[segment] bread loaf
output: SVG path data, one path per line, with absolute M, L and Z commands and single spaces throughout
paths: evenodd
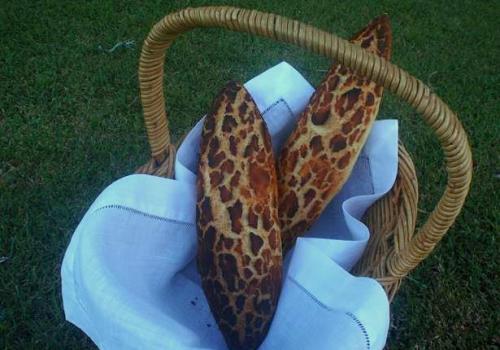
M 356 75 L 349 69 L 338 64 L 334 64 L 312 96 L 306 108 L 299 118 L 297 126 L 285 143 L 280 155 L 278 165 L 279 215 L 282 232 L 283 254 L 293 245 L 297 237 L 301 235 L 311 226 L 334 196 L 339 192 L 348 178 L 366 140 L 377 114 L 382 96 L 383 87 Z M 383 16 L 376 19 L 352 38 L 351 42 L 388 60 L 391 54 L 392 44 L 392 35 L 388 16 Z
M 265 337 L 275 310 L 281 286 L 282 270 L 281 240 L 277 209 L 277 178 L 269 133 L 254 101 L 244 87 L 231 81 L 218 96 L 211 111 L 206 117 L 203 128 L 197 182 L 198 268 L 202 278 L 202 286 L 213 314 L 230 349 L 256 349 Z

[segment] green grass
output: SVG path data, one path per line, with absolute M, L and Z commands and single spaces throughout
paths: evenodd
M 63 254 L 74 229 L 86 210 L 102 189 L 116 179 L 131 173 L 149 157 L 138 97 L 137 66 L 141 44 L 153 24 L 167 13 L 185 6 L 208 4 L 202 1 L 84 1 L 4 1 L 0 5 L 0 255 L 9 258 L 0 264 L 0 349 L 93 349 L 94 345 L 84 334 L 64 320 L 61 301 L 59 272 Z M 393 61 L 426 82 L 457 112 L 470 136 L 474 159 L 474 177 L 470 195 L 463 212 L 437 249 L 405 282 L 392 307 L 392 322 L 388 344 L 390 349 L 499 348 L 498 235 L 499 229 L 499 111 L 500 3 L 492 1 L 341 1 L 321 0 L 309 3 L 297 0 L 243 1 L 236 5 L 278 13 L 304 21 L 347 38 L 376 15 L 386 12 L 391 16 L 395 41 Z M 169 52 L 166 69 L 167 105 L 174 137 L 178 137 L 188 130 L 207 109 L 215 92 L 229 79 L 244 81 L 282 60 L 287 60 L 316 84 L 329 63 L 298 48 L 243 34 L 216 30 L 195 30 L 177 40 Z M 419 116 L 392 96 L 387 94 L 380 114 L 401 119 L 401 136 L 415 160 L 420 181 L 422 217 L 431 210 L 441 192 L 445 179 L 441 152 L 437 143 Z M 127 38 L 136 40 L 138 48 L 118 50 L 111 54 L 98 51 L 98 44 L 108 48 Z

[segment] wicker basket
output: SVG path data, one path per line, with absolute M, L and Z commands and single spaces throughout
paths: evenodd
M 421 228 L 415 230 L 418 195 L 418 188 L 414 165 L 401 142 L 399 148 L 399 163 L 397 179 L 392 190 L 369 209 L 364 219 L 370 229 L 371 237 L 366 251 L 355 269 L 355 273 L 376 278 L 385 288 L 390 298 L 394 297 L 404 277 L 428 255 L 453 223 L 462 208 L 469 189 L 472 173 L 472 157 L 466 134 L 455 113 L 423 83 L 395 65 L 336 36 L 295 20 L 272 14 L 232 7 L 202 7 L 185 9 L 168 15 L 154 26 L 144 43 L 140 59 L 139 75 L 142 103 L 152 158 L 148 163 L 139 168 L 136 172 L 168 177 L 172 177 L 176 147 L 171 144 L 163 92 L 163 70 L 166 50 L 177 36 L 196 27 L 218 27 L 259 35 L 294 44 L 325 56 L 353 69 L 356 73 L 380 84 L 415 108 L 434 131 L 443 149 L 448 177 L 447 185 L 441 199 Z

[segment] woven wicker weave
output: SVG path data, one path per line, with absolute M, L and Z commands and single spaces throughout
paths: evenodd
M 462 207 L 469 189 L 472 173 L 472 157 L 466 134 L 460 122 L 450 108 L 423 83 L 395 65 L 336 36 L 303 23 L 280 16 L 257 11 L 230 7 L 201 7 L 185 9 L 168 15 L 154 26 L 144 43 L 140 59 L 139 76 L 143 110 L 152 156 L 149 162 L 136 171 L 170 178 L 173 173 L 175 147 L 171 144 L 163 92 L 163 75 L 166 50 L 177 36 L 196 27 L 219 27 L 254 34 L 297 45 L 332 59 L 352 69 L 358 74 L 378 83 L 411 105 L 434 131 L 443 149 L 448 179 L 443 195 L 423 226 L 415 230 L 418 194 L 418 188 L 414 166 L 409 155 L 401 144 L 399 150 L 399 164 L 397 180 L 392 190 L 368 210 L 365 219 L 372 233 L 368 247 L 361 261 L 355 268 L 355 273 L 373 277 L 383 284 L 391 300 L 400 286 L 402 278 L 418 265 L 428 255 L 454 222 Z

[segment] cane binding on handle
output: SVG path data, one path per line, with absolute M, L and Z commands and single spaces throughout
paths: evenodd
M 172 177 L 176 149 L 170 142 L 163 90 L 163 68 L 166 50 L 177 36 L 196 27 L 219 27 L 254 34 L 297 45 L 334 60 L 343 65 L 352 69 L 359 75 L 375 81 L 407 102 L 421 114 L 426 122 L 434 131 L 439 140 L 444 153 L 448 177 L 446 188 L 436 207 L 421 228 L 413 235 L 408 228 L 415 219 L 416 205 L 404 202 L 398 215 L 411 215 L 395 225 L 393 229 L 405 229 L 406 240 L 394 241 L 394 245 L 383 253 L 383 259 L 376 259 L 379 266 L 367 266 L 367 260 L 363 258 L 357 268 L 358 273 L 368 273 L 379 280 L 392 297 L 402 278 L 427 256 L 453 223 L 462 208 L 469 189 L 472 173 L 472 157 L 466 134 L 457 117 L 441 99 L 433 93 L 426 85 L 395 65 L 336 36 L 303 23 L 277 15 L 232 7 L 201 7 L 186 9 L 167 15 L 153 27 L 144 43 L 140 59 L 139 74 L 141 98 L 148 137 L 151 148 L 152 160 L 137 171 L 161 176 Z M 380 216 L 388 212 L 383 198 L 370 209 L 367 216 L 371 228 L 376 227 L 376 222 L 390 222 L 389 218 Z M 406 172 L 402 171 L 402 159 L 410 157 L 400 147 L 400 165 L 399 176 L 414 176 L 413 166 L 404 165 Z M 416 181 L 405 179 L 402 184 L 402 193 L 410 193 L 416 201 Z

